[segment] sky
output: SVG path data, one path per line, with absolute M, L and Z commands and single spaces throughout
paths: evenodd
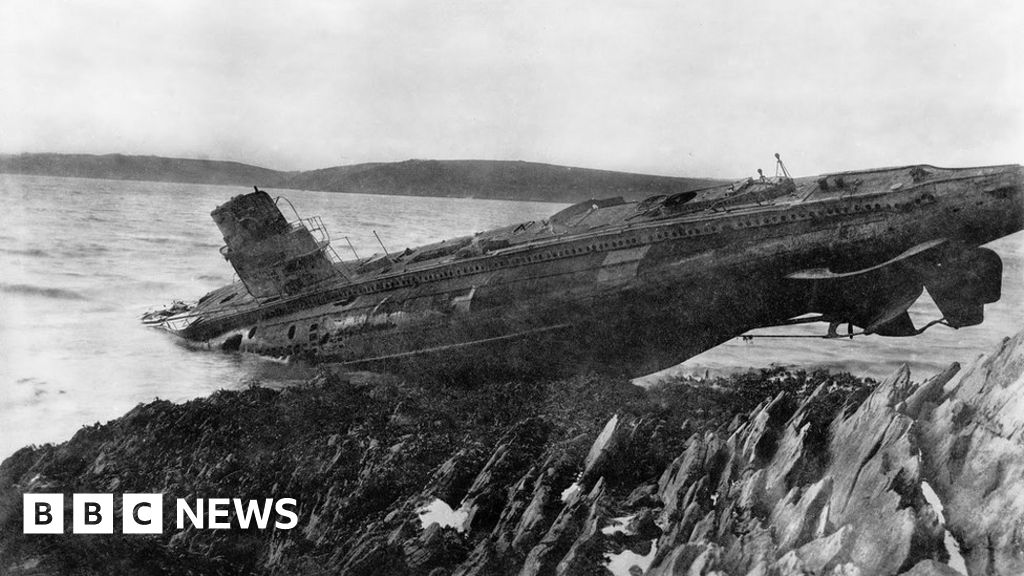
M 705 1 L 398 1 L 376 0 L 305 2 L 150 0 L 102 1 L 0 0 L 0 152 L 121 153 L 232 160 L 283 170 L 300 170 L 363 162 L 470 158 L 520 160 L 668 175 L 744 178 L 762 167 L 771 172 L 778 151 L 794 175 L 915 163 L 955 166 L 1024 162 L 1024 8 L 1016 1 Z

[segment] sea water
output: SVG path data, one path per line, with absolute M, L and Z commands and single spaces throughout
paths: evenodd
M 0 174 L 0 459 L 25 444 L 64 441 L 81 426 L 116 418 L 136 405 L 157 398 L 180 402 L 222 389 L 244 388 L 254 381 L 271 386 L 287 386 L 308 379 L 313 369 L 249 355 L 189 351 L 168 334 L 142 326 L 138 319 L 146 311 L 178 299 L 192 300 L 233 280 L 233 270 L 218 252 L 223 240 L 208 212 L 234 195 L 252 191 L 244 187 L 43 177 Z M 937 327 L 916 338 L 890 339 L 870 337 L 838 341 L 811 339 L 774 339 L 734 340 L 684 363 L 680 369 L 692 373 L 729 372 L 776 363 L 797 366 L 826 366 L 881 377 L 906 360 L 922 378 L 955 360 L 968 361 L 1024 325 L 1024 235 L 1019 234 L 992 244 L 1004 259 L 1003 299 L 987 307 L 985 324 L 957 331 Z M 512 223 L 548 217 L 565 205 L 548 203 L 369 195 L 269 189 L 270 194 L 288 197 L 303 217 L 321 215 L 341 256 L 352 257 L 346 237 L 362 258 L 383 250 L 372 233 L 376 231 L 389 252 Z M 919 324 L 937 315 L 935 308 L 926 301 L 912 309 Z M 823 328 L 802 328 L 808 335 L 823 333 Z

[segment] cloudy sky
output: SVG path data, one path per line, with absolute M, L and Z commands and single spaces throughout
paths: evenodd
M 4 0 L 0 5 L 0 152 L 62 152 L 147 154 L 236 160 L 286 170 L 413 158 L 515 159 L 660 174 L 735 177 L 773 166 L 772 153 L 781 152 L 795 174 L 920 162 L 953 166 L 1024 162 L 1024 12 L 1017 1 L 969 2 L 661 1 L 366 1 L 278 2 Z

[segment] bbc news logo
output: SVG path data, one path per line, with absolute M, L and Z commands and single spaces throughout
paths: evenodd
M 178 498 L 174 505 L 177 530 L 182 530 L 190 525 L 196 529 L 267 528 L 272 525 L 276 529 L 288 530 L 297 526 L 296 500 L 292 498 L 252 500 L 222 498 L 196 499 L 194 503 Z M 72 534 L 114 534 L 115 515 L 114 494 L 72 494 L 71 519 Z M 121 494 L 121 534 L 161 534 L 164 530 L 164 499 L 162 494 Z M 64 514 L 64 495 L 59 493 L 25 493 L 23 497 L 23 533 L 28 534 L 63 534 L 65 529 Z

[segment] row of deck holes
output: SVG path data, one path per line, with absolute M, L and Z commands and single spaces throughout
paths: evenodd
M 552 257 L 560 257 L 584 252 L 584 248 L 574 248 L 567 251 L 562 251 L 512 259 L 513 264 L 529 263 L 548 259 Z M 826 209 L 820 212 L 816 211 L 790 215 L 789 220 L 795 221 L 809 216 L 813 218 L 825 215 L 831 215 L 851 212 L 848 207 Z M 636 237 L 623 241 L 618 241 L 587 246 L 586 251 L 603 250 L 637 244 Z M 475 267 L 461 269 L 456 272 L 448 271 L 441 273 L 427 275 L 422 278 L 428 281 L 462 275 L 469 271 L 479 272 L 483 269 L 480 265 Z M 682 236 L 695 236 L 703 232 L 698 227 L 684 230 L 674 230 L 670 233 L 656 233 L 655 240 L 662 240 L 667 237 L 676 238 Z M 412 285 L 412 280 L 404 280 L 400 282 L 389 282 L 369 288 L 362 289 L 364 294 L 376 291 L 381 288 L 388 289 L 395 287 Z M 875 204 L 855 205 L 852 211 L 857 212 L 863 210 L 882 210 L 883 204 Z M 779 215 L 771 218 L 764 218 L 759 224 L 779 223 L 780 219 Z M 738 222 L 739 227 L 751 227 L 759 225 L 757 220 L 742 222 Z M 719 231 L 719 226 L 704 228 L 703 233 L 713 233 Z M 895 205 L 889 204 L 884 204 L 885 209 L 892 209 Z M 780 220 L 785 221 L 787 216 L 782 216 Z M 901 206 L 896 204 L 896 209 Z
M 562 257 L 594 250 L 595 246 L 591 245 L 585 250 L 581 248 L 575 248 L 567 250 L 511 259 L 511 264 L 529 263 L 547 260 L 556 257 Z M 463 275 L 469 272 L 479 272 L 485 270 L 481 265 L 467 268 L 463 268 L 456 271 L 447 271 L 434 274 L 428 274 L 422 278 L 429 281 Z M 412 285 L 412 280 L 404 280 L 399 282 L 386 282 L 369 289 L 364 289 L 364 293 L 375 291 L 380 288 L 389 289 L 393 287 Z M 622 247 L 628 244 L 637 244 L 637 238 L 630 239 L 601 244 L 595 248 L 603 249 L 611 247 Z
M 808 216 L 814 218 L 825 215 L 832 215 L 846 213 L 850 213 L 851 209 L 845 206 L 838 208 L 831 208 L 821 211 L 814 211 L 798 214 L 793 214 L 788 217 L 789 220 L 795 221 Z M 883 207 L 887 209 L 900 208 L 901 204 L 884 204 L 877 203 L 875 204 L 854 205 L 852 211 L 855 212 L 877 210 L 881 210 Z M 763 219 L 760 224 L 765 225 L 781 221 L 786 221 L 787 217 L 786 215 Z M 739 227 L 750 227 L 759 225 L 757 220 L 743 222 L 743 221 L 738 222 Z
M 554 257 L 583 253 L 584 248 L 573 248 L 569 250 L 512 259 L 512 264 L 541 261 Z M 837 209 L 831 208 L 821 212 L 813 211 L 806 213 L 790 215 L 789 219 L 795 221 L 803 217 L 818 217 L 822 215 L 831 215 L 850 212 L 849 208 L 845 206 Z M 585 251 L 591 252 L 597 249 L 603 250 L 637 244 L 637 238 L 628 239 L 588 246 Z M 426 275 L 426 279 L 431 280 L 450 277 L 463 274 L 470 270 L 477 272 L 481 271 L 482 266 L 474 266 L 470 268 L 463 268 L 454 273 L 450 270 L 443 273 Z M 662 240 L 668 235 L 674 238 L 684 235 L 692 236 L 699 234 L 700 230 L 696 228 L 691 228 L 684 231 L 677 229 L 668 234 L 659 232 L 654 236 L 658 240 Z M 372 289 L 364 289 L 364 293 L 377 290 L 381 285 L 386 289 L 400 285 L 412 285 L 412 280 L 405 280 L 395 283 L 390 282 L 376 286 Z M 874 204 L 854 205 L 853 211 L 858 212 L 864 209 L 868 211 L 882 209 L 883 204 Z M 776 216 L 770 219 L 766 218 L 762 220 L 762 224 L 775 223 L 779 222 L 780 217 Z M 758 225 L 756 221 L 740 222 L 740 227 L 748 227 Z M 293 339 L 295 334 L 295 326 L 291 325 L 288 334 L 289 339 Z M 257 331 L 255 326 L 249 331 L 248 338 L 252 339 Z M 709 233 L 718 231 L 718 227 L 714 226 L 704 229 Z M 888 203 L 883 206 L 887 209 L 892 209 L 893 205 Z M 222 300 L 222 303 L 231 299 L 234 294 Z M 899 209 L 901 205 L 896 203 L 895 207 Z M 786 217 L 782 215 L 781 219 L 785 221 Z
M 573 248 L 569 250 L 511 259 L 512 264 L 541 261 L 554 257 L 583 253 L 584 248 Z M 637 244 L 636 238 L 586 246 L 586 251 L 591 252 L 597 249 L 603 250 Z M 830 208 L 823 212 L 813 211 L 806 213 L 790 215 L 789 219 L 795 221 L 803 217 L 817 217 L 824 214 L 831 215 L 850 212 L 849 208 L 845 206 L 837 209 Z M 474 266 L 470 268 L 463 268 L 456 272 L 448 271 L 442 273 L 426 275 L 425 279 L 430 280 L 450 277 L 463 274 L 470 270 L 477 272 L 481 271 L 482 266 Z M 683 235 L 693 236 L 699 233 L 700 229 L 692 228 L 684 231 L 678 229 L 671 232 L 670 236 L 674 238 Z M 876 204 L 854 205 L 853 211 L 858 212 L 864 209 L 868 211 L 872 209 L 879 210 L 884 206 L 876 202 Z M 396 286 L 412 285 L 412 280 L 404 280 L 396 283 L 389 282 L 379 285 L 386 289 Z M 779 222 L 780 217 L 776 216 L 770 219 L 766 218 L 762 220 L 762 224 L 775 223 Z M 748 227 L 758 225 L 756 221 L 739 222 L 740 227 Z M 289 339 L 294 339 L 295 326 L 291 325 L 288 334 Z M 658 232 L 654 237 L 658 240 L 663 240 L 667 234 Z M 718 226 L 705 228 L 706 232 L 718 232 Z M 247 338 L 252 339 L 256 332 L 256 328 L 252 327 Z M 885 209 L 893 209 L 893 204 L 884 204 Z M 222 300 L 222 303 L 231 299 L 234 294 Z M 371 291 L 379 289 L 376 285 Z M 781 219 L 785 221 L 786 217 L 782 215 Z M 901 206 L 896 204 L 896 209 Z
M 523 258 L 512 258 L 512 264 L 541 261 L 553 257 L 562 257 L 566 255 L 579 254 L 585 250 L 581 248 L 573 248 L 569 250 L 530 256 Z M 602 250 L 636 244 L 636 238 L 586 246 L 586 251 Z M 847 206 L 836 209 L 831 208 L 820 213 L 816 211 L 790 215 L 789 219 L 795 221 L 803 217 L 817 217 L 823 214 L 849 213 Z M 481 271 L 482 266 L 474 266 L 470 268 L 463 268 L 454 273 L 450 271 L 425 276 L 427 280 L 451 277 L 455 275 L 461 275 L 470 270 L 477 272 Z M 682 231 L 677 229 L 671 232 L 670 237 L 677 237 L 683 234 L 692 236 L 700 233 L 699 229 L 692 228 Z M 858 212 L 862 210 L 882 209 L 883 204 L 877 204 L 854 205 L 853 211 Z M 413 282 L 407 279 L 396 283 L 388 282 L 381 285 L 386 289 L 400 285 L 409 285 Z M 770 219 L 766 218 L 762 220 L 762 224 L 777 223 L 781 217 L 775 216 Z M 748 227 L 757 225 L 756 221 L 740 222 L 740 227 Z M 295 334 L 295 326 L 291 325 L 288 334 L 289 339 L 293 339 Z M 663 240 L 667 234 L 658 232 L 654 237 L 658 240 Z M 705 228 L 706 232 L 718 232 L 718 226 Z M 249 331 L 248 338 L 252 339 L 256 332 L 254 327 Z M 885 209 L 893 209 L 893 204 L 884 204 Z M 235 295 L 231 295 L 221 302 L 229 300 Z M 311 331 L 316 329 L 315 324 L 310 327 Z M 785 221 L 786 217 L 782 215 L 781 219 Z M 901 206 L 896 204 L 897 209 Z
M 560 257 L 598 250 L 605 250 L 611 248 L 619 248 L 637 244 L 637 238 L 628 238 L 630 239 L 590 245 L 585 248 L 573 248 L 568 250 L 510 259 L 512 264 L 523 264 L 547 260 L 554 257 Z M 441 273 L 427 275 L 422 278 L 429 281 L 456 276 L 460 276 L 468 272 L 479 272 L 484 269 L 480 266 L 461 269 L 455 272 L 448 271 Z M 393 287 L 412 285 L 412 280 L 404 280 L 400 282 L 389 282 L 362 289 L 363 293 L 369 293 L 382 289 L 389 289 Z M 682 235 L 694 236 L 702 231 L 695 228 L 684 231 L 673 231 L 670 236 L 675 237 Z M 718 227 L 709 227 L 703 231 L 709 233 L 718 231 Z M 659 233 L 657 239 L 662 239 L 663 235 Z

